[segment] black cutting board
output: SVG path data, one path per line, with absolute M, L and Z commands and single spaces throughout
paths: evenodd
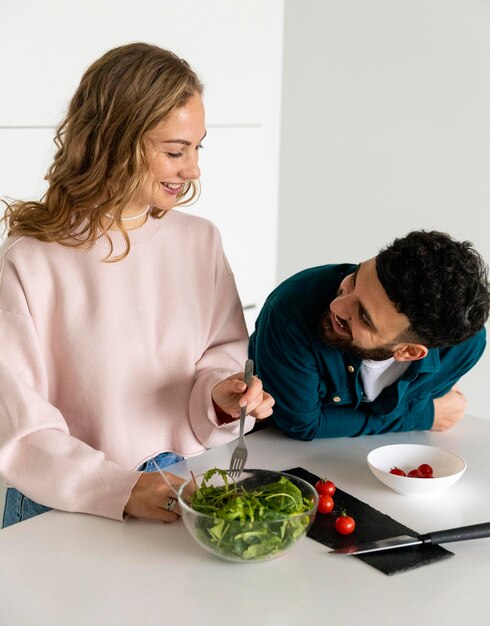
M 333 549 L 392 537 L 405 534 L 416 537 L 418 533 L 400 523 L 347 493 L 337 488 L 333 497 L 335 504 L 334 511 L 330 514 L 317 514 L 315 520 L 309 530 L 307 536 Z M 354 558 L 359 559 L 387 575 L 403 572 L 444 559 L 455 554 L 437 545 L 419 545 L 400 549 L 393 549 L 370 554 L 350 556 L 332 555 L 328 558 Z M 343 536 L 336 532 L 334 528 L 335 519 L 340 513 L 343 509 L 356 520 L 356 529 L 351 535 Z M 283 471 L 303 479 L 313 485 L 318 481 L 319 477 L 300 467 Z

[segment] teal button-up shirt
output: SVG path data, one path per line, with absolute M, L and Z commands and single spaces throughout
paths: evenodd
M 291 277 L 276 288 L 268 298 L 257 320 L 255 331 L 250 338 L 249 355 L 255 362 L 255 369 L 265 388 L 275 399 L 273 420 L 282 431 L 293 438 L 307 440 L 322 437 L 352 436 L 397 431 L 423 430 L 432 428 L 434 416 L 433 399 L 443 396 L 479 360 L 485 348 L 485 328 L 459 345 L 430 349 L 425 359 L 413 361 L 403 375 L 386 389 L 372 402 L 363 402 L 363 389 L 360 374 L 361 359 L 338 348 L 329 346 L 320 338 L 319 325 L 321 316 L 335 297 L 342 279 L 356 269 L 354 264 L 320 266 L 305 270 Z

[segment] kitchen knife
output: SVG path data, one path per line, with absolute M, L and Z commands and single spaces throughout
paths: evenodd
M 330 551 L 330 554 L 338 554 L 357 555 L 385 550 L 394 549 L 418 545 L 431 544 L 437 544 L 489 537 L 490 535 L 490 522 L 422 534 L 415 537 L 407 535 L 403 535 L 391 538 L 368 542 L 336 549 Z

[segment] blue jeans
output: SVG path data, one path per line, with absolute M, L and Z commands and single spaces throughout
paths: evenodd
M 4 528 L 51 510 L 50 508 L 32 501 L 20 492 L 14 488 L 8 488 L 6 497 L 2 528 Z M 164 452 L 149 460 L 142 464 L 137 470 L 147 472 L 157 471 L 152 461 L 155 461 L 160 469 L 182 460 L 184 458 L 171 452 Z

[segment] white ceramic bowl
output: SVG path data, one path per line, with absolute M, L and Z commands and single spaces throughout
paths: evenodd
M 373 474 L 383 483 L 396 492 L 408 496 L 413 496 L 434 494 L 451 486 L 462 476 L 466 468 L 466 463 L 463 458 L 458 455 L 440 448 L 425 445 L 411 444 L 396 444 L 376 448 L 367 455 L 367 463 Z M 433 469 L 434 478 L 414 478 L 395 475 L 390 473 L 391 468 L 398 467 L 403 469 L 406 473 L 424 463 L 431 465 Z

